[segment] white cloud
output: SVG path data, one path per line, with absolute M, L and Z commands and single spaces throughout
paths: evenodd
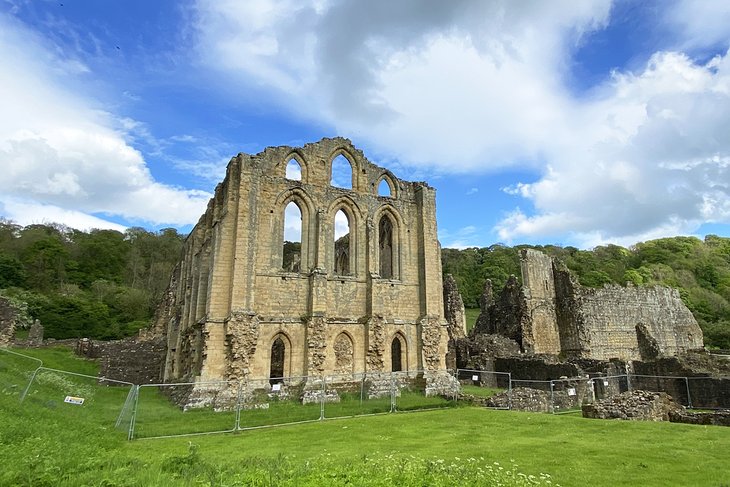
M 5 217 L 20 225 L 62 223 L 71 228 L 86 231 L 93 229 L 111 229 L 123 232 L 127 227 L 113 223 L 103 219 L 77 211 L 65 209 L 50 205 L 45 205 L 16 198 L 5 198 L 0 201 L 0 210 Z
M 316 2 L 291 4 L 264 0 L 245 4 L 199 0 L 197 25 L 200 50 L 209 66 L 225 71 L 228 80 L 270 87 L 270 95 L 297 114 L 330 124 L 343 134 L 368 143 L 369 149 L 408 164 L 450 173 L 473 172 L 524 164 L 543 168 L 538 182 L 514 184 L 507 191 L 530 201 L 530 212 L 514 210 L 495 228 L 502 241 L 568 235 L 572 242 L 586 244 L 691 232 L 704 222 L 730 222 L 729 187 L 730 138 L 726 134 L 730 121 L 730 56 L 723 54 L 706 63 L 693 60 L 682 49 L 728 48 L 730 8 L 722 2 L 679 1 L 666 7 L 665 27 L 675 36 L 666 43 L 677 50 L 656 52 L 638 72 L 615 72 L 609 82 L 578 98 L 565 86 L 572 53 L 587 33 L 609 23 L 609 1 L 573 2 L 415 2 Z M 465 243 L 466 239 L 452 239 L 451 244 Z
M 127 119 L 115 119 L 113 115 L 100 109 L 95 101 L 80 95 L 67 87 L 77 85 L 80 81 L 77 75 L 85 71 L 77 61 L 60 57 L 35 34 L 10 17 L 0 14 L 0 52 L 4 65 L 13 68 L 0 70 L 0 157 L 0 203 L 4 204 L 6 217 L 27 220 L 58 218 L 59 223 L 114 227 L 113 224 L 88 215 L 100 213 L 120 216 L 131 222 L 184 225 L 194 223 L 203 210 L 210 195 L 204 192 L 185 190 L 162 184 L 154 180 L 141 153 L 129 145 L 128 140 L 139 136 L 151 137 L 138 122 Z
M 466 248 L 479 246 L 479 229 L 473 225 L 469 225 L 458 229 L 454 234 L 445 229 L 439 230 L 439 240 L 443 248 L 465 249 Z

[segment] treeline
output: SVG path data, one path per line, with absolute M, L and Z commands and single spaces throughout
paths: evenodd
M 170 228 L 152 233 L 136 226 L 123 232 L 108 230 L 79 231 L 55 224 L 21 226 L 0 218 L 0 294 L 9 298 L 23 310 L 26 325 L 36 319 L 41 320 L 48 338 L 87 337 L 101 339 L 114 339 L 128 336 L 149 324 L 172 271 L 179 258 L 185 236 Z M 693 237 L 674 237 L 639 243 L 627 249 L 616 245 L 599 246 L 592 250 L 555 246 L 506 246 L 498 244 L 483 248 L 442 249 L 443 272 L 454 275 L 467 308 L 477 308 L 485 280 L 491 279 L 496 290 L 500 289 L 511 275 L 520 276 L 519 251 L 528 247 L 537 249 L 560 259 L 573 271 L 584 286 L 599 287 L 609 283 L 624 285 L 629 282 L 639 286 L 660 284 L 677 288 L 683 300 L 704 329 L 706 345 L 730 349 L 730 238 L 707 236 L 704 241 Z
M 184 236 L 171 228 L 152 233 L 136 226 L 123 232 L 111 230 L 95 230 L 84 232 L 55 224 L 31 225 L 23 227 L 6 220 L 0 220 L 0 292 L 24 309 L 24 325 L 37 318 L 42 322 L 46 338 L 63 338 L 86 337 L 101 339 L 114 339 L 128 336 L 149 324 L 157 304 L 169 281 L 171 271 L 179 259 Z
M 692 237 L 680 237 L 666 238 L 639 243 L 627 249 L 616 245 L 599 246 L 591 250 L 580 250 L 574 247 L 546 246 L 514 246 L 494 245 L 485 248 L 443 249 L 442 254 L 443 271 L 454 275 L 466 307 L 477 308 L 485 280 L 491 279 L 496 290 L 500 289 L 510 275 L 520 276 L 519 251 L 524 248 L 535 248 L 560 259 L 574 272 L 583 286 L 598 287 L 611 283 L 624 286 L 629 283 L 639 286 L 660 284 L 677 288 L 683 300 L 698 321 L 704 332 L 706 345 L 713 347 L 730 348 L 730 239 L 711 235 L 702 240 Z

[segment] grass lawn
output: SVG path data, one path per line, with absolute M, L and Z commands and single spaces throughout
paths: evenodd
M 480 313 L 480 308 L 465 308 L 467 334 L 475 325 L 478 317 Z
M 462 407 L 331 420 L 205 436 L 127 441 L 125 431 L 115 429 L 113 418 L 125 399 L 124 390 L 80 382 L 72 385 L 88 397 L 83 406 L 66 405 L 59 398 L 70 384 L 54 375 L 38 384 L 22 407 L 18 405 L 18 388 L 13 385 L 29 369 L 24 363 L 0 352 L 0 452 L 4 468 L 0 470 L 0 485 L 262 485 L 499 485 L 628 486 L 678 485 L 729 486 L 730 428 L 663 423 L 589 420 L 576 414 L 554 415 Z M 212 420 L 231 426 L 231 416 L 204 411 L 182 413 L 151 388 L 139 423 L 179 432 L 182 425 L 192 429 L 210 426 Z M 51 350 L 47 354 L 65 368 L 88 366 L 90 362 L 72 358 L 67 352 Z M 342 415 L 362 406 L 351 397 L 339 405 Z M 286 414 L 309 414 L 307 407 L 283 403 L 275 406 L 294 409 Z M 35 353 L 45 360 L 43 349 Z M 340 415 L 333 404 L 332 416 Z

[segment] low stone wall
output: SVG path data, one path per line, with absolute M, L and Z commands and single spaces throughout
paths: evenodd
M 632 363 L 633 373 L 638 375 L 657 376 L 688 377 L 687 381 L 675 378 L 656 378 L 632 377 L 632 387 L 666 391 L 675 398 L 677 402 L 697 408 L 730 408 L 730 363 L 722 358 L 699 352 L 700 353 L 689 353 L 679 357 L 669 357 L 647 362 L 636 361 Z
M 536 412 L 551 412 L 551 405 L 550 394 L 544 391 L 528 388 L 516 388 L 509 391 L 505 391 L 494 395 L 487 399 L 486 403 L 487 407 L 509 409 L 521 411 Z
M 694 412 L 683 410 L 685 411 L 676 411 L 670 413 L 669 418 L 671 422 L 692 424 L 701 425 L 730 426 L 730 410 L 724 410 L 712 412 Z
M 502 372 L 508 372 L 512 374 L 513 380 L 522 380 L 545 381 L 553 380 L 562 377 L 575 377 L 584 375 L 584 371 L 575 364 L 567 362 L 551 361 L 539 357 L 531 358 L 512 357 L 508 358 L 495 358 L 495 370 Z
M 166 347 L 165 340 L 161 338 L 142 340 L 135 337 L 126 339 L 106 342 L 85 339 L 77 340 L 76 353 L 91 358 L 99 359 L 100 365 L 100 375 L 107 378 L 138 384 L 161 383 L 161 374 L 165 357 Z

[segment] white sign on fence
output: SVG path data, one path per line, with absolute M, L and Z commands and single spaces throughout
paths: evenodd
M 609 382 L 608 380 L 604 380 L 603 383 L 603 385 L 607 387 L 608 385 L 609 387 Z
M 477 375 L 473 375 L 472 378 L 473 381 L 477 381 L 479 380 L 479 376 Z
M 571 396 L 575 396 L 576 394 L 576 389 L 574 388 L 569 388 L 567 391 L 568 395 Z
M 277 392 L 281 390 L 281 384 L 279 383 L 272 385 L 272 392 Z
M 64 400 L 65 404 L 66 403 L 77 405 L 83 405 L 85 399 L 80 397 L 70 396 L 66 396 Z

